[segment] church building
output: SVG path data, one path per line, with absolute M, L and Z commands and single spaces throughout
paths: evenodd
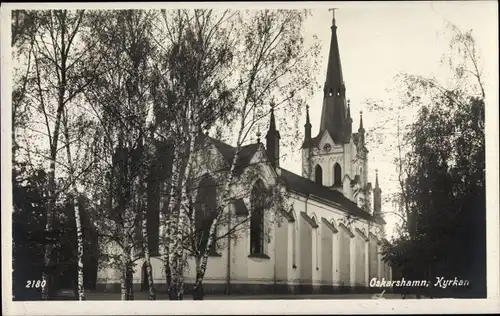
M 391 280 L 390 266 L 383 261 L 380 253 L 384 237 L 385 222 L 381 211 L 381 190 L 376 173 L 374 186 L 368 179 L 368 151 L 366 147 L 362 113 L 360 113 L 357 132 L 353 132 L 353 121 L 343 78 L 335 18 L 331 27 L 331 40 L 326 75 L 319 133 L 313 138 L 308 106 L 305 121 L 305 136 L 300 148 L 302 155 L 302 169 L 300 175 L 280 167 L 280 135 L 273 110 L 271 110 L 269 128 L 266 135 L 265 144 L 259 140 L 241 148 L 238 164 L 244 175 L 247 166 L 265 161 L 253 187 L 271 187 L 279 183 L 287 189 L 290 209 L 284 211 L 282 221 L 273 221 L 269 212 L 257 212 L 249 197 L 235 197 L 232 207 L 236 216 L 251 216 L 250 223 L 236 240 L 229 239 L 224 245 L 217 244 L 209 259 L 203 283 L 205 293 L 239 293 L 244 294 L 261 293 L 338 293 L 380 291 L 369 287 L 372 278 Z M 236 148 L 217 140 L 204 136 L 214 154 L 224 162 L 231 162 Z M 107 289 L 119 284 L 120 274 L 107 268 L 99 271 L 98 284 Z M 157 289 L 166 283 L 162 260 L 153 254 L 152 260 L 153 278 Z M 194 259 L 190 257 L 184 280 L 188 285 L 194 283 L 196 274 Z M 134 273 L 134 284 L 140 285 L 144 282 L 143 261 L 139 260 Z

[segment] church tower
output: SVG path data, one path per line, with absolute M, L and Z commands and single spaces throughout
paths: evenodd
M 365 204 L 365 200 L 369 200 L 371 189 L 371 184 L 367 182 L 367 150 L 365 146 L 365 133 L 361 113 L 358 133 L 353 133 L 350 103 L 346 96 L 346 87 L 343 77 L 336 23 L 334 13 L 331 28 L 331 36 L 325 82 L 323 90 L 323 100 L 319 133 L 315 138 L 311 137 L 311 125 L 309 115 L 309 106 L 306 111 L 305 138 L 302 147 L 302 176 L 329 188 L 341 192 L 347 197 L 360 205 Z

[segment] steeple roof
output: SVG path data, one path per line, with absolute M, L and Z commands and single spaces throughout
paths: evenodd
M 276 137 L 280 138 L 279 132 L 277 131 L 275 119 L 274 110 L 274 103 L 271 104 L 270 117 L 270 122 L 269 129 L 266 135 L 266 138 L 275 136 Z
M 361 133 L 364 133 L 365 129 L 364 131 L 363 122 L 363 118 L 362 114 L 363 114 L 361 110 L 360 112 L 360 123 L 358 131 Z
M 327 129 L 335 142 L 340 143 L 348 141 L 349 137 L 346 137 L 345 132 L 346 119 L 347 111 L 345 90 L 345 86 L 343 78 L 340 54 L 337 33 L 337 28 L 335 20 L 335 16 L 334 14 L 331 29 L 331 35 L 330 48 L 328 58 L 328 64 L 324 89 L 324 96 L 320 128 L 320 134 Z M 335 14 L 335 9 L 332 10 Z
M 327 72 L 325 84 L 325 88 L 341 88 L 344 84 L 340 55 L 340 53 L 337 35 L 337 28 L 335 20 L 335 15 L 333 15 L 331 30 L 331 34 L 330 47 L 329 51 Z M 336 92 L 336 89 L 333 89 L 333 92 Z

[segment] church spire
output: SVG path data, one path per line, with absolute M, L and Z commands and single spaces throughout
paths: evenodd
M 343 78 L 341 63 L 337 33 L 337 28 L 335 20 L 335 9 L 329 9 L 334 12 L 333 16 L 331 30 L 331 37 L 326 78 L 324 88 L 324 96 L 322 113 L 321 118 L 320 133 L 327 129 L 335 142 L 339 143 L 343 142 L 343 127 L 346 116 L 346 111 L 345 86 Z
M 374 215 L 380 216 L 381 214 L 381 190 L 379 186 L 378 175 L 378 169 L 375 170 L 376 174 L 375 187 L 373 193 L 374 191 Z
M 350 100 L 347 100 L 347 114 L 346 116 L 345 123 L 343 131 L 344 132 L 343 137 L 343 141 L 346 143 L 350 142 L 352 133 L 352 123 L 353 121 L 351 117 L 350 106 Z
M 266 148 L 269 159 L 274 167 L 279 167 L 279 145 L 280 135 L 276 127 L 274 112 L 274 106 L 275 106 L 274 102 L 271 102 L 270 119 L 269 129 L 266 135 Z
M 305 134 L 304 142 L 302 148 L 310 148 L 312 138 L 311 137 L 311 130 L 312 126 L 310 122 L 309 110 L 309 106 L 307 104 L 306 106 L 306 122 L 304 126 L 305 130 Z
M 330 95 L 330 91 L 334 96 L 338 93 L 340 89 L 344 88 L 344 84 L 341 63 L 339 47 L 337 35 L 337 28 L 335 20 L 335 9 L 328 9 L 333 12 L 333 16 L 331 30 L 331 37 L 329 53 L 327 73 L 324 90 L 326 95 Z
M 363 126 L 363 120 L 362 111 L 360 111 L 360 123 L 358 131 L 359 133 L 364 134 L 365 130 Z

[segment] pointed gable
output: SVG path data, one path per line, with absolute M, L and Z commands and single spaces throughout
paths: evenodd
M 331 232 L 334 233 L 338 233 L 338 231 L 336 227 L 326 219 L 323 216 L 321 219 L 323 223 L 324 223 L 326 227 L 328 227 Z
M 301 212 L 300 214 L 309 225 L 313 228 L 318 228 L 319 226 L 314 219 L 309 216 L 309 215 L 304 212 Z
M 227 165 L 228 168 L 231 167 L 235 153 L 236 153 L 236 148 L 232 146 L 221 141 L 203 134 L 201 134 L 197 140 L 197 144 L 198 148 L 199 148 L 209 143 L 213 144 L 218 151 L 222 156 Z M 236 164 L 236 174 L 239 175 L 243 170 L 243 169 L 249 165 L 251 160 L 258 149 L 262 144 L 258 143 L 254 143 L 243 146 L 241 146 Z
M 325 144 L 329 144 L 333 147 L 335 142 L 334 141 L 330 134 L 326 129 L 324 132 L 323 130 L 322 136 L 320 133 L 320 140 L 318 144 L 318 148 L 321 150 Z

